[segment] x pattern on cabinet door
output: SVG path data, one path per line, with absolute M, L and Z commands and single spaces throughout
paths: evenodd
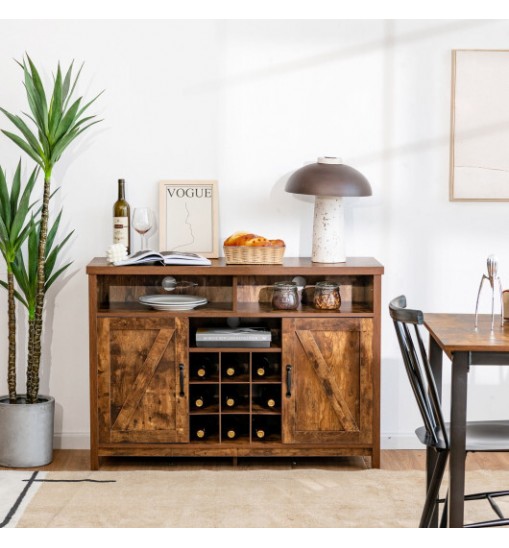
M 361 403 L 372 398 L 372 371 L 371 346 L 372 324 L 371 320 L 345 319 L 315 319 L 311 322 L 304 319 L 286 321 L 285 339 L 288 344 L 283 361 L 292 367 L 292 395 L 283 402 L 286 407 L 284 434 L 285 442 L 299 442 L 322 443 L 346 441 L 370 442 L 371 437 L 372 413 L 363 413 Z
M 184 362 L 184 349 L 187 342 L 180 340 L 186 331 L 179 328 L 179 319 L 153 319 L 130 318 L 126 319 L 104 318 L 99 321 L 99 342 L 108 350 L 102 354 L 105 358 L 99 362 L 100 437 L 103 441 L 112 442 L 132 441 L 145 442 L 179 442 L 188 440 L 187 415 L 187 400 L 179 388 L 180 378 L 180 364 Z

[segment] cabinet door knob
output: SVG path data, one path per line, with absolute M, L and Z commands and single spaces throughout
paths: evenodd
M 292 383 L 292 366 L 287 364 L 286 369 L 286 374 L 287 372 L 286 381 L 287 386 L 286 397 L 290 398 L 292 394 L 291 395 Z
M 185 394 L 184 389 L 184 364 L 179 364 L 180 384 L 180 394 L 179 394 L 182 398 Z

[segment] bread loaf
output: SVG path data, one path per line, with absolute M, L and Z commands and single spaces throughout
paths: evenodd
M 270 240 L 262 236 L 257 235 L 252 233 L 244 232 L 237 232 L 227 238 L 224 242 L 224 246 L 246 246 L 269 247 L 285 247 L 285 242 L 280 239 Z

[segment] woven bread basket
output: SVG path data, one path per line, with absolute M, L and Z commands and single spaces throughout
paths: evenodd
M 228 264 L 282 264 L 285 250 L 284 246 L 275 247 L 251 246 L 225 246 L 223 247 L 227 265 Z

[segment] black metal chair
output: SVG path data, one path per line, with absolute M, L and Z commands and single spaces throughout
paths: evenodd
M 434 453 L 435 462 L 431 476 L 428 480 L 427 492 L 419 527 L 431 527 L 439 512 L 439 503 L 444 503 L 440 525 L 445 526 L 447 511 L 447 498 L 439 500 L 439 493 L 449 454 L 449 426 L 444 420 L 439 396 L 423 341 L 418 327 L 423 324 L 423 313 L 419 310 L 406 309 L 406 296 L 399 296 L 391 301 L 389 307 L 394 324 L 406 371 L 420 411 L 424 425 L 416 430 L 416 434 L 421 443 Z M 466 452 L 484 452 L 509 451 L 509 421 L 478 421 L 467 422 L 466 435 Z M 509 491 L 497 491 L 465 495 L 465 501 L 487 499 L 496 514 L 498 519 L 466 524 L 463 527 L 484 527 L 509 525 L 509 518 L 505 518 L 495 500 L 499 496 L 509 496 Z

